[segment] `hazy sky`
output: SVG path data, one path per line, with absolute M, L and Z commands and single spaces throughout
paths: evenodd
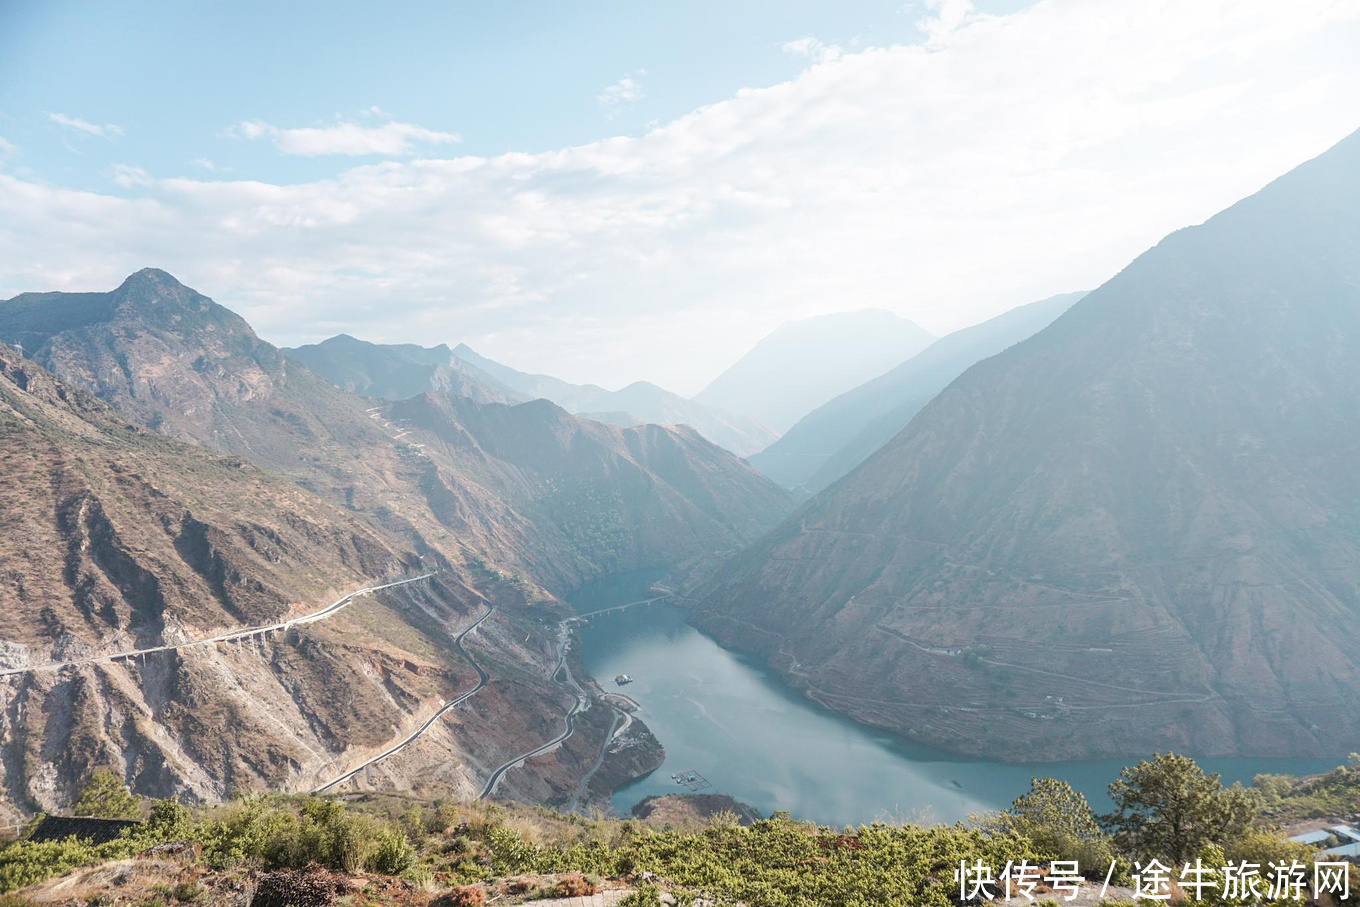
M 1360 3 L 1349 0 L 1134 0 L 761 2 L 436 4 L 82 3 L 0 2 L 0 297 L 31 289 L 109 289 L 138 267 L 159 266 L 246 316 L 266 338 L 286 345 L 343 332 L 378 341 L 465 342 L 509 365 L 614 387 L 642 377 L 691 394 L 769 330 L 786 319 L 873 306 L 892 309 L 941 334 L 1049 294 L 1096 286 L 1168 231 L 1203 219 L 1360 126 Z

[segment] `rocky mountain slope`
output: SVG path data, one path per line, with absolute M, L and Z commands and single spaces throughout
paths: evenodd
M 239 458 L 210 453 L 129 424 L 104 405 L 0 345 L 0 510 L 7 520 L 0 546 L 0 666 L 6 670 L 194 640 L 308 613 L 378 579 L 441 568 L 436 578 L 356 601 L 329 619 L 239 642 L 152 653 L 133 660 L 8 674 L 0 679 L 0 814 L 62 808 L 93 768 L 110 767 L 142 793 L 210 800 L 248 789 L 306 790 L 341 773 L 425 719 L 440 702 L 473 685 L 477 674 L 452 646 L 452 637 L 497 601 L 502 607 L 481 629 L 479 658 L 493 676 L 478 706 L 438 728 L 406 762 L 416 776 L 437 775 L 444 789 L 474 795 L 488 771 L 560 721 L 562 692 L 545 677 L 553 661 L 551 609 L 526 607 L 519 587 L 429 554 L 423 559 L 390 535 Z M 580 752 L 543 765 L 537 781 L 540 793 L 572 789 L 574 762 L 594 758 L 584 734 Z
M 111 766 L 145 793 L 214 797 L 253 787 L 304 789 L 386 750 L 479 678 L 452 640 L 494 604 L 498 607 L 467 645 L 489 677 L 484 690 L 413 745 L 365 772 L 360 782 L 476 794 L 492 769 L 555 735 L 574 696 L 553 680 L 563 609 L 553 597 L 606 570 L 665 562 L 672 551 L 706 559 L 747 542 L 788 512 L 785 495 L 739 459 L 681 429 L 618 431 L 576 419 L 547 404 L 484 405 L 516 414 L 503 425 L 472 401 L 431 393 L 428 409 L 395 414 L 336 387 L 258 338 L 243 320 L 160 271 L 147 270 L 107 294 L 28 294 L 0 304 L 0 334 L 69 379 L 54 379 L 37 363 L 6 351 L 4 511 L 23 523 L 8 533 L 0 635 L 8 664 L 41 664 L 65 652 L 121 651 L 325 605 L 378 576 L 438 566 L 437 579 L 359 600 L 332 618 L 254 642 L 151 655 L 144 662 L 90 665 L 0 679 L 0 800 L 22 810 L 59 807 L 94 765 Z M 610 724 L 604 709 L 587 709 L 568 743 L 505 775 L 497 793 L 545 802 L 566 801 L 598 755 Z M 532 464 L 514 450 L 514 438 L 501 431 L 533 431 L 545 444 Z M 609 548 L 619 523 L 650 542 Z M 572 445 L 547 441 L 589 435 L 580 458 Z
M 785 323 L 768 335 L 694 397 L 698 402 L 750 416 L 781 434 L 818 406 L 913 357 L 931 345 L 936 338 L 915 323 L 885 310 L 867 309 L 862 311 L 837 313 Z
M 697 619 L 728 642 L 756 648 L 808 693 L 843 712 L 938 745 L 1010 759 L 1070 759 L 1171 749 L 1202 754 L 1339 755 L 1360 745 L 1360 459 L 1360 139 L 1360 132 L 1203 224 L 1172 234 L 1035 336 L 971 368 L 930 403 L 902 433 L 722 572 Z
M 899 432 L 939 392 L 972 365 L 1040 331 L 1076 302 L 1083 293 L 1064 294 L 1017 308 L 987 321 L 945 336 L 912 357 L 807 413 L 774 444 L 749 459 L 752 465 L 785 487 L 819 491 L 843 476 Z

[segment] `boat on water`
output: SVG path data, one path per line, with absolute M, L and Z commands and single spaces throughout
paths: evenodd
M 633 682 L 633 678 L 626 674 L 618 674 L 615 678 L 616 685 L 623 686 Z

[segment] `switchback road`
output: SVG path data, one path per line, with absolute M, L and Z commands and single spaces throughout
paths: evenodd
M 489 675 L 470 655 L 463 645 L 464 638 L 473 631 L 495 611 L 494 606 L 490 606 L 486 612 L 457 636 L 454 641 L 454 646 L 462 656 L 474 668 L 479 678 L 474 687 L 463 693 L 441 707 L 416 730 L 396 744 L 351 770 L 314 789 L 312 793 L 320 793 L 350 778 L 412 744 L 438 722 L 440 718 L 450 710 L 465 701 L 483 688 L 489 680 Z

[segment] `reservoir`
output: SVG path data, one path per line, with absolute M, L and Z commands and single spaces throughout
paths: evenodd
M 583 665 L 608 690 L 617 674 L 629 674 L 635 682 L 620 690 L 641 703 L 639 715 L 666 749 L 666 762 L 659 770 L 614 792 L 612 810 L 623 816 L 640 800 L 650 795 L 686 792 L 670 778 L 677 772 L 697 772 L 713 785 L 706 793 L 726 793 L 766 814 L 782 809 L 796 817 L 836 825 L 895 819 L 955 822 L 974 812 L 1003 808 L 1028 789 L 1030 777 L 1060 777 L 1085 794 L 1098 813 L 1110 807 L 1105 787 L 1131 759 L 1057 763 L 999 763 L 958 757 L 855 723 L 799 695 L 755 659 L 724 648 L 686 623 L 686 610 L 658 601 L 600 615 L 578 628 Z M 590 583 L 571 598 L 577 612 L 587 613 L 642 599 L 660 571 L 640 571 Z M 1220 771 L 1226 784 L 1267 772 L 1304 774 L 1330 770 L 1338 759 L 1198 759 L 1206 771 Z

